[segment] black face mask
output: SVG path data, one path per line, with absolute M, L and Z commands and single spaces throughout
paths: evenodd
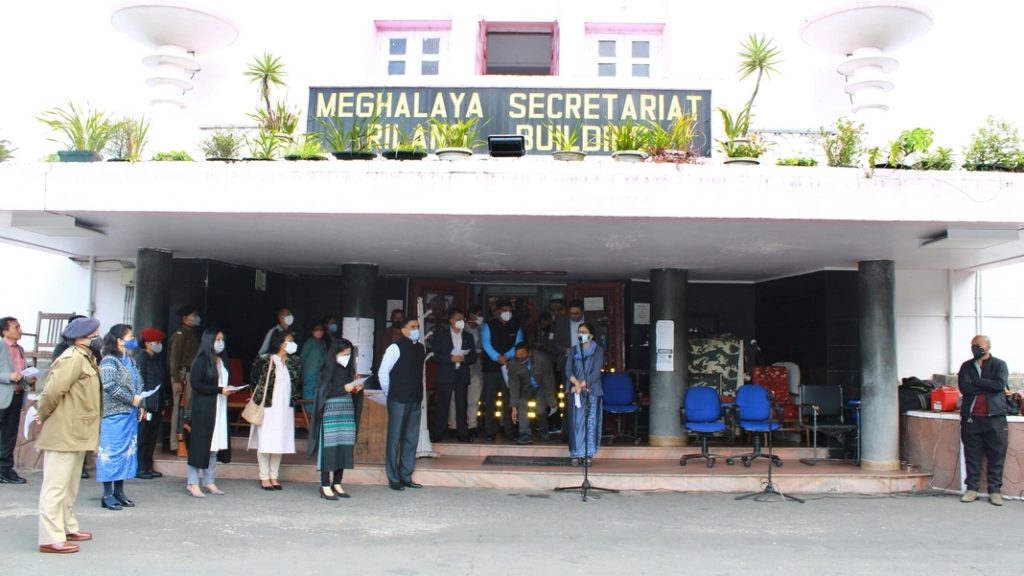
M 92 352 L 96 358 L 100 358 L 102 355 L 103 341 L 101 337 L 97 337 L 90 340 L 89 347 Z
M 986 353 L 986 349 L 979 345 L 972 345 L 971 348 L 973 356 L 975 360 L 981 359 Z

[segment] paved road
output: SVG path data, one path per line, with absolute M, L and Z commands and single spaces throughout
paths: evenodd
M 129 482 L 127 493 L 139 506 L 115 513 L 99 507 L 100 486 L 84 480 L 77 510 L 84 529 L 95 533 L 96 540 L 82 544 L 82 552 L 70 556 L 40 555 L 36 550 L 39 474 L 30 474 L 25 486 L 0 485 L 0 575 L 108 576 L 203 575 L 449 575 L 702 574 L 850 574 L 865 575 L 1020 574 L 1022 501 L 1009 501 L 1002 509 L 981 501 L 966 506 L 952 496 L 814 497 L 805 504 L 741 501 L 725 494 L 630 493 L 604 496 L 584 503 L 573 493 L 520 493 L 494 490 L 435 488 L 397 492 L 379 486 L 352 486 L 352 499 L 333 502 L 318 500 L 314 484 L 286 484 L 282 492 L 259 491 L 256 481 L 222 481 L 226 496 L 190 499 L 179 479 Z

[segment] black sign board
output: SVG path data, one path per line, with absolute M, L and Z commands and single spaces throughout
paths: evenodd
M 683 114 L 696 115 L 694 149 L 699 155 L 710 156 L 711 94 L 706 90 L 603 89 L 414 87 L 398 88 L 364 87 L 310 87 L 307 132 L 321 132 L 320 121 L 332 121 L 343 128 L 370 117 L 377 111 L 380 115 L 377 140 L 382 148 L 395 147 L 400 134 L 409 135 L 420 129 L 429 147 L 430 136 L 429 119 L 456 120 L 478 118 L 480 140 L 494 134 L 518 134 L 525 138 L 527 152 L 546 153 L 554 150 L 550 129 L 571 130 L 582 124 L 583 151 L 596 154 L 610 153 L 602 135 L 609 124 L 632 120 L 639 123 L 656 122 L 667 127 Z

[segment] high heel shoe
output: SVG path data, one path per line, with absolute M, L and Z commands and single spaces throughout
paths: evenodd
M 261 481 L 261 488 L 266 491 L 272 491 L 274 490 L 274 486 L 268 481 Z
M 214 495 L 224 495 L 225 493 L 221 490 L 214 484 L 209 484 L 204 487 L 207 493 Z
M 273 490 L 279 490 L 279 491 L 283 489 L 281 484 L 279 483 L 275 483 L 272 479 L 271 481 L 271 485 Z
M 185 488 L 189 495 L 195 498 L 206 498 L 206 496 L 197 485 L 190 485 Z
M 342 488 L 340 484 L 333 484 L 332 489 L 333 493 L 339 498 L 350 498 L 350 495 Z
M 117 511 L 118 510 L 122 510 L 122 506 L 120 502 L 112 495 L 105 495 L 101 497 L 101 508 Z
M 326 494 L 324 490 L 325 487 L 321 487 L 321 489 L 319 492 L 320 498 L 323 499 L 335 501 L 338 500 L 338 496 L 332 490 L 330 495 Z

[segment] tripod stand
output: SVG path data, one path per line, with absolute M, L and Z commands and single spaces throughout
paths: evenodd
M 752 499 L 759 502 L 768 501 L 773 495 L 778 496 L 781 501 L 793 501 L 799 503 L 805 503 L 805 501 L 799 498 L 785 495 L 781 492 L 777 490 L 772 480 L 772 470 L 775 459 L 773 452 L 773 441 L 772 441 L 774 425 L 773 415 L 775 411 L 775 399 L 768 393 L 770 407 L 769 412 L 768 429 L 767 433 L 768 437 L 768 472 L 766 484 L 761 491 L 743 495 L 736 497 L 735 500 Z

